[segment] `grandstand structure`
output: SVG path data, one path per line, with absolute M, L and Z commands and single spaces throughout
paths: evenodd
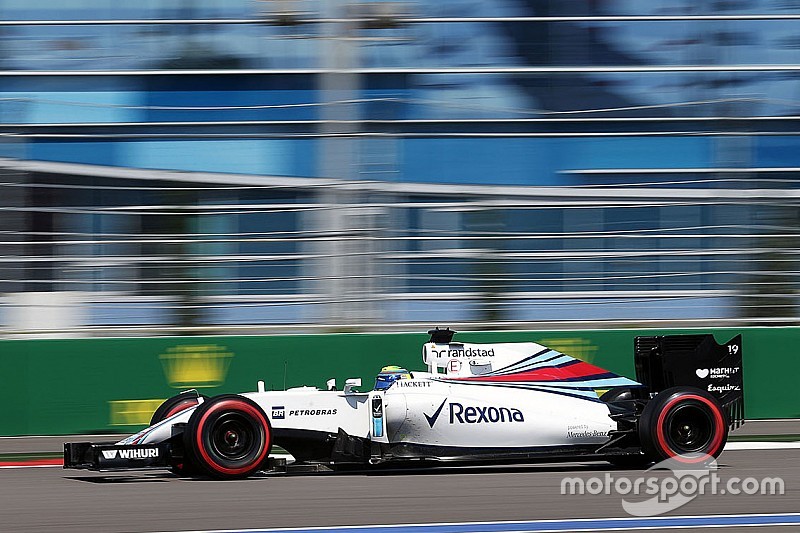
M 123 7 L 110 0 L 78 0 L 59 7 L 40 0 L 0 0 L 0 335 L 92 335 L 413 329 L 438 323 L 470 328 L 532 328 L 678 325 L 796 324 L 800 149 L 800 3 L 785 0 L 695 2 L 686 0 L 420 0 L 410 1 L 280 0 L 181 1 L 153 0 Z

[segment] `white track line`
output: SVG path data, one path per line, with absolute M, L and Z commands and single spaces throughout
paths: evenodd
M 798 526 L 798 513 L 775 513 L 769 514 L 690 515 L 678 516 L 599 518 L 557 519 L 547 519 L 524 521 L 505 521 L 397 524 L 276 528 L 208 530 L 188 530 L 159 533 L 284 533 L 310 531 L 318 533 L 327 532 L 345 531 L 349 533 L 375 531 L 395 531 L 405 533 L 424 532 L 437 533 L 449 531 L 468 531 L 472 533 L 520 533 L 525 532 L 548 533 L 626 531 L 698 529 L 744 527 Z
M 728 442 L 723 450 L 730 451 L 753 450 L 767 450 L 790 449 L 800 449 L 800 442 L 796 441 L 788 441 L 784 442 L 772 441 L 751 441 L 747 442 Z
M 12 469 L 35 468 L 64 468 L 59 464 L 57 465 L 14 465 L 0 466 L 0 469 Z
M 7 440 L 38 439 L 56 439 L 60 438 L 66 441 L 72 441 L 85 440 L 89 438 L 96 439 L 108 437 L 109 438 L 124 438 L 130 434 L 118 434 L 101 434 L 79 435 L 34 435 L 12 436 L 0 436 L 0 440 Z

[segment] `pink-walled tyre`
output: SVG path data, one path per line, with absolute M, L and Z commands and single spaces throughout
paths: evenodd
M 201 472 L 218 479 L 235 479 L 246 478 L 259 470 L 268 458 L 272 443 L 272 429 L 268 417 L 256 403 L 248 398 L 237 395 L 223 395 L 212 398 L 201 404 L 192 415 L 184 431 L 184 443 L 187 455 L 191 457 L 192 464 L 198 467 Z
M 639 435 L 644 453 L 655 462 L 671 458 L 687 464 L 702 463 L 708 460 L 709 456 L 717 458 L 726 444 L 728 433 L 728 424 L 722 408 L 717 400 L 705 391 L 691 387 L 673 387 L 658 393 L 645 407 L 639 420 Z
M 193 391 L 191 392 L 185 392 L 174 396 L 164 401 L 156 410 L 152 416 L 150 422 L 151 426 L 168 418 L 180 412 L 199 404 L 199 398 L 203 398 L 204 402 L 208 398 Z
M 174 396 L 164 401 L 156 410 L 151 418 L 150 425 L 152 426 L 180 412 L 196 406 L 200 403 L 200 397 L 205 401 L 209 399 L 205 396 L 192 391 L 182 393 Z M 185 456 L 183 459 L 175 460 L 170 468 L 171 471 L 178 476 L 183 477 L 190 476 L 194 474 L 196 470 L 193 466 L 189 456 Z

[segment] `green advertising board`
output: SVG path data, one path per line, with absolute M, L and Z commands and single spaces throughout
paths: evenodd
M 0 417 L 0 435 L 31 435 L 106 432 L 132 432 L 146 425 L 153 411 L 163 399 L 192 387 L 207 395 L 256 390 L 257 380 L 264 380 L 267 390 L 304 385 L 323 387 L 328 378 L 337 378 L 340 387 L 346 378 L 361 377 L 368 388 L 381 366 L 392 364 L 422 370 L 421 346 L 429 337 L 423 333 L 390 333 L 382 334 L 345 334 L 21 340 L 0 340 L 1 401 L 4 408 Z M 697 330 L 594 330 L 465 332 L 456 337 L 465 342 L 536 342 L 633 378 L 633 340 L 638 335 L 709 332 L 721 343 L 742 332 L 743 345 L 746 410 L 747 418 L 800 418 L 800 405 L 793 385 L 800 366 L 793 349 L 800 338 L 800 328 L 745 328 Z

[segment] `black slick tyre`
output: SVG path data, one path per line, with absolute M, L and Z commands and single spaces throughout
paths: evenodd
M 672 458 L 683 463 L 692 464 L 702 463 L 708 460 L 709 456 L 716 458 L 722 451 L 727 440 L 728 432 L 727 420 L 722 408 L 717 400 L 705 391 L 691 387 L 673 387 L 660 392 L 646 405 L 639 420 L 639 435 L 643 451 L 650 460 L 657 461 Z
M 217 479 L 239 479 L 248 477 L 260 469 L 267 459 L 272 446 L 272 429 L 268 418 L 262 409 L 254 401 L 239 395 L 221 395 L 204 402 L 193 413 L 184 431 L 184 446 L 194 465 L 203 473 Z
M 599 400 L 606 403 L 612 402 L 625 401 L 630 401 L 633 397 L 631 389 L 628 387 L 616 387 L 607 391 L 600 396 Z

